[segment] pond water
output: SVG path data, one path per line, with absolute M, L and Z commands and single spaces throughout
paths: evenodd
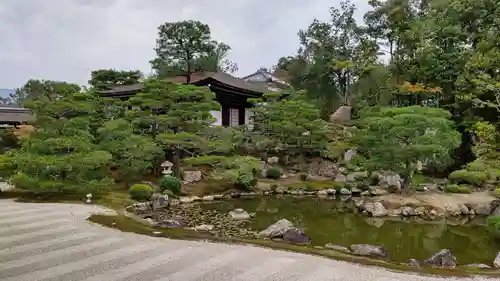
M 481 220 L 471 223 L 462 224 L 441 222 L 417 222 L 413 220 L 372 218 L 357 214 L 352 201 L 348 201 L 314 198 L 303 198 L 285 197 L 281 198 L 267 197 L 246 199 L 235 199 L 207 204 L 203 204 L 201 208 L 227 212 L 236 208 L 241 208 L 250 213 L 256 213 L 256 216 L 249 221 L 247 226 L 260 231 L 282 218 L 289 219 L 295 226 L 303 228 L 312 240 L 312 245 L 323 246 L 327 243 L 331 243 L 347 247 L 352 244 L 364 244 L 383 245 L 388 249 L 389 259 L 396 262 L 405 262 L 412 258 L 420 260 L 426 259 L 434 253 L 444 248 L 449 248 L 456 257 L 459 264 L 480 263 L 491 264 L 500 249 L 500 242 L 486 229 Z

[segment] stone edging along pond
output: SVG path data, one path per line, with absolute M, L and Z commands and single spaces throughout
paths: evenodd
M 406 263 L 398 264 L 387 260 L 387 250 L 383 246 L 362 244 L 357 244 L 346 247 L 329 244 L 323 246 L 303 247 L 311 242 L 309 237 L 301 229 L 295 228 L 287 219 L 281 219 L 264 230 L 259 232 L 253 231 L 236 231 L 230 232 L 229 237 L 219 236 L 220 232 L 213 236 L 214 240 L 220 240 L 228 242 L 242 242 L 302 252 L 318 254 L 340 259 L 406 270 L 433 273 L 459 275 L 469 270 L 477 272 L 486 268 L 486 273 L 500 274 L 499 270 L 493 272 L 490 266 L 482 264 L 474 264 L 458 268 L 449 272 L 442 271 L 458 267 L 456 259 L 448 249 L 443 249 L 427 259 L 422 261 L 411 259 Z M 156 228 L 180 228 L 200 233 L 213 234 L 218 227 L 202 221 L 191 222 L 190 225 L 182 224 L 175 219 L 175 215 L 179 215 L 177 211 L 195 209 L 201 203 L 210 203 L 214 201 L 235 198 L 250 198 L 263 195 L 275 195 L 275 192 L 234 192 L 227 194 L 209 195 L 200 197 L 196 196 L 181 197 L 177 199 L 171 199 L 162 206 L 156 202 L 162 195 L 154 197 L 153 201 L 133 204 L 126 208 L 126 212 L 132 212 L 132 218 L 141 220 Z M 207 213 L 207 217 L 218 216 L 215 220 L 222 220 L 237 221 L 249 219 L 253 216 L 240 208 L 226 214 Z M 313 196 L 333 199 L 336 192 L 320 191 L 321 192 L 308 191 L 304 192 L 296 191 L 285 193 L 291 195 L 308 197 Z M 146 208 L 151 215 L 154 211 L 164 210 L 166 219 L 160 218 L 155 222 L 147 213 Z M 359 203 L 362 198 L 352 198 L 359 210 L 361 206 L 373 204 L 377 205 L 377 202 Z M 348 201 L 351 197 L 343 195 L 343 199 Z M 238 218 L 238 213 L 243 214 L 243 218 Z M 203 236 L 204 239 L 213 240 L 209 237 Z M 180 215 L 184 216 L 187 212 L 183 211 Z M 369 214 L 364 209 L 362 213 Z M 203 210 L 204 214 L 209 211 Z M 435 268 L 440 269 L 435 272 Z
M 362 196 L 349 190 L 324 189 L 315 191 L 295 190 L 289 190 L 282 187 L 272 191 L 254 192 L 235 192 L 223 194 L 200 196 L 188 196 L 177 199 L 171 199 L 169 204 L 174 205 L 198 202 L 210 202 L 216 200 L 245 197 L 287 195 L 302 197 L 315 197 L 329 199 L 339 196 L 342 201 L 352 200 L 361 213 L 373 217 L 419 217 L 426 220 L 433 220 L 445 217 L 473 216 L 477 215 L 481 216 L 500 215 L 500 201 L 493 198 L 487 200 L 483 202 L 447 204 L 443 204 L 440 206 L 433 206 L 423 203 L 419 205 L 414 202 L 401 205 L 383 201 L 377 196 Z M 450 197 L 453 195 L 443 194 L 438 195 L 445 197 Z

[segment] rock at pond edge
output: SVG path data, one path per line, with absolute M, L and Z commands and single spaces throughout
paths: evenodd
M 425 259 L 424 264 L 437 267 L 455 268 L 458 265 L 455 256 L 453 256 L 450 249 L 442 249 L 442 250 L 436 253 L 426 260 Z
M 349 247 L 353 254 L 362 256 L 381 257 L 387 257 L 387 250 L 385 247 L 381 246 L 365 244 L 354 244 Z
M 258 233 L 258 237 L 261 238 L 272 238 L 280 236 L 282 236 L 288 229 L 293 228 L 293 224 L 289 221 L 285 219 L 281 219 L 264 230 Z

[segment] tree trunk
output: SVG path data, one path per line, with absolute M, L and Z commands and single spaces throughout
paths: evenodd
M 173 151 L 173 172 L 175 176 L 179 179 L 183 178 L 182 177 L 180 167 L 180 149 L 176 148 Z
M 410 187 L 412 182 L 414 171 L 411 167 L 411 163 L 407 163 L 407 170 L 404 176 L 403 184 L 402 185 L 403 193 L 406 194 L 410 194 L 411 190 Z

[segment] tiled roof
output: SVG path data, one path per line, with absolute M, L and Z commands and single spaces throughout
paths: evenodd
M 197 84 L 202 81 L 208 79 L 213 79 L 218 81 L 229 86 L 253 92 L 258 93 L 264 93 L 268 91 L 268 89 L 259 85 L 255 85 L 247 82 L 240 78 L 235 77 L 229 74 L 220 72 L 215 73 L 213 72 L 200 72 L 191 74 L 190 84 Z M 131 92 L 138 91 L 142 90 L 144 86 L 142 83 L 138 83 L 138 84 L 118 86 L 114 88 L 109 90 L 103 91 L 100 93 L 106 94 L 126 92 Z M 187 77 L 185 76 L 177 76 L 166 79 L 169 81 L 179 83 L 186 83 Z

